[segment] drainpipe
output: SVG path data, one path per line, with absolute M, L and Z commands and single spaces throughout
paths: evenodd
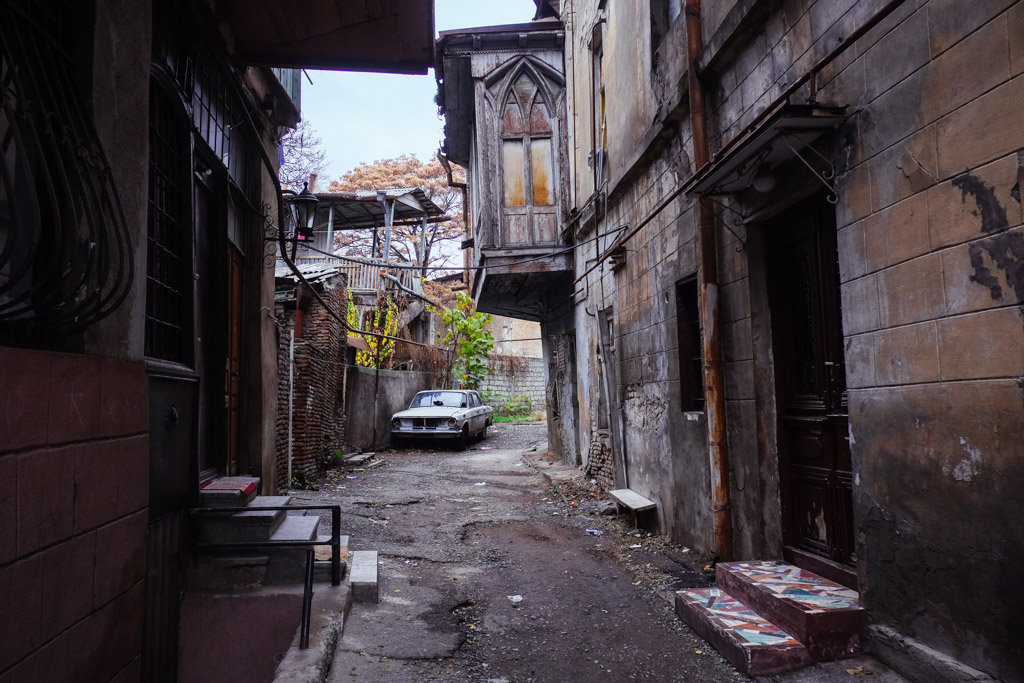
M 732 560 L 733 536 L 731 513 L 729 465 L 726 429 L 723 365 L 719 324 L 717 269 L 717 251 L 713 205 L 709 198 L 701 196 L 697 200 L 697 226 L 699 235 L 702 336 L 709 455 L 710 459 L 714 546 L 718 558 L 725 561 Z M 709 162 L 704 94 L 696 68 L 696 62 L 703 46 L 700 0 L 685 0 L 685 21 L 687 40 L 687 62 L 691 131 L 695 169 L 700 169 Z

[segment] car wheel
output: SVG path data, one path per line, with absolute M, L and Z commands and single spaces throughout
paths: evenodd
M 488 428 L 488 424 L 485 422 L 480 432 L 479 433 L 479 437 L 481 440 L 486 439 L 487 435 Z
M 469 438 L 469 428 L 467 424 L 463 428 L 460 434 L 455 441 L 455 446 L 456 450 L 465 450 L 468 444 Z

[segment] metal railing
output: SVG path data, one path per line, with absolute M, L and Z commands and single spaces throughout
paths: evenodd
M 307 547 L 304 569 L 304 590 L 300 631 L 300 649 L 307 649 L 309 639 L 314 561 L 314 550 L 308 546 L 327 545 L 331 546 L 331 582 L 334 587 L 340 585 L 342 573 L 340 553 L 340 506 L 300 505 L 302 506 L 277 506 L 223 507 L 194 508 L 190 510 L 194 523 L 206 515 L 248 512 L 306 510 L 331 510 L 331 535 L 329 540 L 272 540 L 229 542 L 198 542 L 195 546 L 199 549 L 226 549 L 264 547 Z

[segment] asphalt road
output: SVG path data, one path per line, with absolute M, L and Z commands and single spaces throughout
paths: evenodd
M 440 680 L 456 683 L 673 682 L 721 683 L 748 680 L 676 618 L 671 599 L 676 589 L 707 584 L 712 574 L 703 570 L 703 558 L 662 538 L 635 531 L 626 520 L 601 514 L 603 493 L 579 472 L 546 452 L 544 423 L 494 426 L 487 438 L 458 453 L 442 445 L 421 444 L 377 454 L 381 467 L 331 470 L 317 483 L 320 490 L 295 492 L 295 502 L 336 502 L 342 504 L 342 522 L 352 550 L 380 551 L 380 604 L 355 603 L 349 616 L 328 677 L 329 682 L 400 683 Z M 867 665 L 877 683 L 893 681 L 875 661 L 846 660 L 828 671 L 816 669 L 771 681 L 854 680 L 848 669 Z

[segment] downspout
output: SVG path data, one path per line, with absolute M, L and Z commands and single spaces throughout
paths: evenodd
M 711 498 L 713 518 L 713 542 L 718 559 L 727 561 L 733 558 L 733 536 L 730 494 L 730 479 L 725 409 L 723 364 L 719 324 L 717 268 L 717 250 L 715 230 L 714 208 L 710 198 L 702 196 L 697 199 L 697 224 L 699 243 L 702 331 L 705 393 L 711 478 Z M 695 168 L 700 169 L 709 162 L 704 93 L 696 68 L 696 61 L 703 47 L 701 9 L 700 0 L 685 0 L 685 22 L 687 41 L 687 63 L 691 132 Z

